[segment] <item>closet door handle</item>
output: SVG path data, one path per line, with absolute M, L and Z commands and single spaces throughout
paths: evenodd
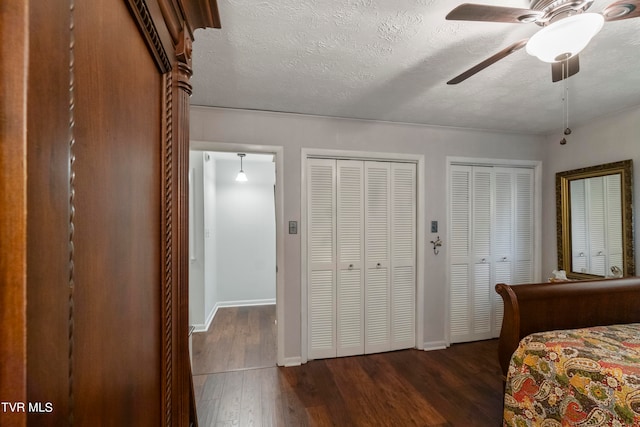
M 502 258 L 502 261 L 506 262 L 507 261 L 507 257 L 506 256 Z
M 353 269 L 354 265 L 353 264 L 349 264 L 348 269 L 351 270 Z
M 376 266 L 376 268 L 380 268 L 381 267 L 381 263 L 377 263 Z

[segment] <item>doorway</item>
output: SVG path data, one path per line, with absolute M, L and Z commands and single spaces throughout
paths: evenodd
M 193 143 L 190 155 L 190 219 L 189 224 L 190 270 L 189 314 L 193 332 L 191 338 L 193 375 L 278 365 L 282 364 L 281 328 L 277 321 L 281 316 L 278 300 L 282 287 L 282 242 L 281 193 L 278 187 L 281 157 L 279 147 L 262 147 L 207 143 Z M 236 176 L 242 167 L 247 177 L 247 182 L 236 182 Z

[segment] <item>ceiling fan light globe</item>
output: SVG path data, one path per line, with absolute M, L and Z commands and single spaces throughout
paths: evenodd
M 590 41 L 602 28 L 604 21 L 604 17 L 596 13 L 582 13 L 557 21 L 542 29 L 532 36 L 527 43 L 526 49 L 529 54 L 537 57 L 542 61 L 550 63 L 557 62 L 575 56 L 587 46 Z

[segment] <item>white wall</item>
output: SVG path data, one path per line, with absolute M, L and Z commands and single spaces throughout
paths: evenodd
M 224 143 L 283 146 L 284 150 L 283 180 L 285 221 L 301 221 L 301 148 L 313 148 L 421 154 L 425 155 L 425 214 L 428 225 L 431 220 L 439 221 L 439 236 L 447 243 L 446 216 L 446 156 L 533 160 L 544 160 L 544 139 L 538 136 L 392 123 L 240 110 L 200 107 L 193 106 L 191 110 L 190 140 Z M 284 355 L 287 360 L 301 356 L 301 257 L 300 234 L 285 234 L 284 260 L 286 264 L 284 282 L 284 301 L 279 300 L 277 304 L 284 304 Z M 425 284 L 424 309 L 424 343 L 427 348 L 445 342 L 446 261 L 446 246 L 437 257 L 428 247 L 425 251 Z M 435 239 L 426 226 L 426 242 Z
M 211 153 L 201 153 L 201 157 L 204 158 L 203 169 L 203 186 L 202 191 L 196 194 L 197 198 L 202 198 L 201 202 L 203 207 L 203 230 L 199 230 L 201 238 L 204 240 L 204 274 L 203 278 L 204 284 L 204 313 L 205 325 L 208 326 L 212 319 L 214 314 L 215 306 L 218 300 L 217 263 L 217 247 L 216 243 L 218 231 L 217 226 L 217 214 L 216 210 L 217 202 L 216 187 L 217 189 L 216 168 L 216 163 Z
M 629 159 L 633 160 L 635 169 L 634 176 L 634 229 L 638 231 L 638 221 L 637 216 L 640 206 L 640 175 L 637 171 L 640 164 L 640 106 L 590 123 L 576 128 L 572 128 L 572 133 L 567 138 L 567 145 L 561 146 L 559 142 L 563 135 L 560 128 L 558 134 L 549 136 L 544 143 L 545 153 L 543 187 L 543 224 L 543 255 L 542 259 L 543 277 L 547 277 L 553 269 L 557 268 L 555 173 L 606 163 Z M 639 251 L 640 233 L 635 232 L 636 266 L 639 265 L 640 256 Z
M 234 181 L 240 166 L 239 160 L 216 160 L 216 176 L 217 266 L 218 302 L 225 305 L 260 303 L 274 303 L 276 295 L 276 252 L 275 206 L 274 199 L 275 169 L 274 163 L 262 161 L 252 162 L 247 158 L 242 164 L 249 181 L 242 183 Z
M 205 273 L 204 266 L 204 240 L 202 231 L 204 227 L 203 202 L 203 198 L 197 195 L 202 194 L 203 188 L 203 161 L 202 152 L 197 152 L 191 151 L 190 156 L 190 196 L 195 195 L 196 197 L 190 198 L 190 204 L 189 208 L 192 231 L 190 235 L 189 292 L 189 319 L 190 325 L 194 325 L 199 329 L 203 328 L 206 322 L 204 277 Z

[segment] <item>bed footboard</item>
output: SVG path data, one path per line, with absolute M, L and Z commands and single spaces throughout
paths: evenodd
M 562 329 L 570 329 L 604 325 L 631 323 L 640 322 L 640 276 L 620 279 L 606 279 L 517 285 L 497 284 L 495 290 L 502 297 L 504 304 L 504 314 L 499 341 L 499 361 L 505 379 L 508 370 L 510 359 L 520 340 L 531 333 Z

